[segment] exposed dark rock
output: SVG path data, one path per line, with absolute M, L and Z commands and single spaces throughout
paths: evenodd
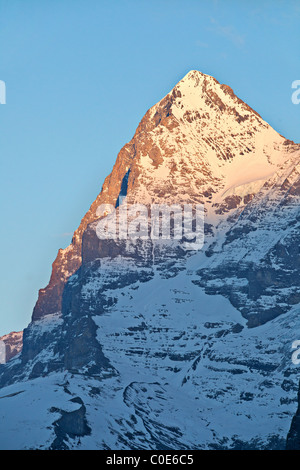
M 287 437 L 286 446 L 286 450 L 300 450 L 300 391 L 298 394 L 298 401 L 299 405 L 296 413 L 294 417 L 293 418 L 289 432 Z
M 69 438 L 73 440 L 90 434 L 91 430 L 87 422 L 86 415 L 86 408 L 83 402 L 80 397 L 76 397 L 70 400 L 71 402 L 80 404 L 81 405 L 77 410 L 69 412 L 55 408 L 51 408 L 50 412 L 56 413 L 60 413 L 61 417 L 53 423 L 56 436 L 56 438 L 53 442 L 50 448 L 52 450 L 65 450 L 70 449 L 68 444 Z

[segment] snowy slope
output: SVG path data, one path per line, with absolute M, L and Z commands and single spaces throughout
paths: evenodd
M 69 400 L 80 397 L 86 409 L 85 416 L 91 432 L 82 436 L 66 436 L 65 443 L 68 448 L 102 449 L 155 448 L 189 449 L 200 448 L 283 447 L 293 414 L 296 409 L 297 385 L 297 367 L 291 363 L 291 328 L 297 332 L 300 318 L 296 309 L 292 309 L 288 316 L 276 319 L 259 328 L 249 330 L 239 312 L 223 296 L 208 296 L 192 282 L 196 278 L 193 268 L 196 260 L 190 259 L 188 274 L 183 272 L 167 280 L 158 271 L 148 283 L 137 282 L 127 287 L 106 292 L 105 296 L 118 298 L 118 302 L 104 314 L 92 317 L 98 326 L 97 336 L 105 354 L 114 368 L 114 374 L 93 377 L 89 374 L 60 372 L 6 387 L 1 390 L 0 403 L 1 429 L 0 448 L 49 448 L 55 440 L 55 423 L 63 413 L 80 409 L 80 404 Z M 99 290 L 99 285 L 94 282 L 89 286 L 89 292 Z M 29 435 L 24 435 L 24 429 L 32 429 Z M 44 360 L 42 352 L 35 360 Z

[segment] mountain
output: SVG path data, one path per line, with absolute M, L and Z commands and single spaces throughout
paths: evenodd
M 0 412 L 3 424 L 0 430 L 1 448 L 82 449 L 285 449 L 287 436 L 297 407 L 298 369 L 291 359 L 291 346 L 299 326 L 299 246 L 300 146 L 282 137 L 252 109 L 235 95 L 231 88 L 198 71 L 191 71 L 158 103 L 146 112 L 130 142 L 121 149 L 111 174 L 105 179 L 102 189 L 75 232 L 70 246 L 58 252 L 48 286 L 40 291 L 31 322 L 24 331 L 22 351 L 0 368 Z M 155 205 L 180 208 L 200 206 L 204 208 L 204 245 L 200 247 L 189 238 L 176 239 L 175 214 L 170 239 L 155 239 L 149 215 Z M 141 214 L 144 209 L 148 215 L 143 236 L 99 238 L 99 226 L 117 220 L 125 213 L 136 233 L 144 223 Z

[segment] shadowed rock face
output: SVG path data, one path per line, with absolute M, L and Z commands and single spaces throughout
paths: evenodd
M 80 404 L 79 408 L 73 411 L 68 412 L 55 408 L 51 408 L 51 413 L 60 413 L 61 417 L 53 423 L 55 431 L 56 437 L 51 446 L 50 450 L 67 450 L 68 448 L 66 441 L 70 438 L 75 439 L 75 438 L 79 439 L 82 437 L 90 434 L 91 430 L 87 423 L 86 416 L 86 409 L 80 397 L 76 397 L 71 399 L 70 398 L 70 402 Z
M 299 390 L 298 397 L 298 403 L 299 405 L 296 413 L 294 417 L 293 418 L 289 432 L 287 438 L 286 446 L 286 450 L 300 450 L 300 392 Z
M 31 322 L 24 331 L 22 352 L 18 359 L 0 368 L 0 387 L 37 378 L 42 381 L 58 373 L 57 386 L 63 389 L 62 406 L 46 406 L 57 417 L 48 425 L 54 429 L 50 448 L 62 449 L 91 436 L 93 414 L 105 424 L 100 448 L 138 448 L 143 441 L 148 448 L 230 448 L 284 448 L 286 423 L 295 411 L 296 371 L 291 367 L 289 353 L 291 323 L 298 325 L 299 248 L 300 146 L 281 137 L 254 111 L 233 94 L 230 88 L 199 72 L 193 70 L 165 97 L 145 114 L 131 141 L 121 149 L 111 174 L 105 180 L 101 191 L 82 220 L 68 248 L 60 250 L 54 263 L 49 285 L 40 291 Z M 182 242 L 169 241 L 162 243 L 151 240 L 100 240 L 96 232 L 97 222 L 107 216 L 99 213 L 100 204 L 110 204 L 118 216 L 124 196 L 129 207 L 136 203 L 151 204 L 205 204 L 205 246 L 200 252 L 184 250 Z M 263 429 L 261 438 L 257 433 L 256 421 L 264 427 L 270 416 L 275 430 Z M 223 424 L 219 425 L 220 408 L 225 421 L 235 425 L 227 436 Z M 295 418 L 288 441 L 297 440 L 297 418 Z M 162 421 L 178 415 L 178 421 L 167 427 Z M 249 431 L 249 435 L 239 435 L 238 428 Z
M 147 133 L 160 125 L 172 126 L 171 122 L 176 120 L 171 116 L 170 111 L 175 92 L 170 95 L 165 98 L 160 102 L 154 115 L 150 119 L 150 111 L 148 111 L 140 123 L 132 140 L 122 148 L 118 155 L 117 159 L 111 174 L 105 180 L 101 192 L 91 206 L 89 210 L 83 218 L 79 227 L 75 232 L 70 246 L 64 250 L 59 250 L 57 257 L 52 266 L 52 272 L 49 284 L 45 289 L 40 289 L 38 300 L 33 311 L 32 320 L 34 321 L 39 319 L 46 315 L 55 313 L 61 311 L 63 290 L 66 283 L 70 276 L 75 273 L 81 264 L 82 237 L 89 224 L 98 219 L 96 212 L 100 204 L 111 204 L 117 207 L 119 203 L 119 196 L 125 196 L 131 193 L 136 185 L 138 185 L 140 170 L 139 165 L 135 165 L 135 160 L 138 160 L 137 155 L 149 151 L 154 166 L 158 165 L 162 158 L 159 149 L 153 145 L 152 139 L 147 139 Z

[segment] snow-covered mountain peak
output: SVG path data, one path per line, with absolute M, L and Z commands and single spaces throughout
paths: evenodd
M 145 114 L 130 142 L 120 150 L 112 172 L 105 180 L 101 191 L 75 232 L 70 246 L 60 251 L 54 263 L 49 285 L 40 291 L 31 322 L 24 331 L 22 352 L 0 368 L 0 415 L 5 426 L 0 432 L 2 446 L 16 445 L 20 448 L 178 449 L 213 448 L 282 448 L 296 407 L 298 385 L 297 370 L 291 362 L 291 342 L 299 328 L 299 265 L 300 146 L 284 139 L 228 87 L 193 69 L 168 94 Z M 186 252 L 181 239 L 162 248 L 156 240 L 98 239 L 96 228 L 101 216 L 120 215 L 124 196 L 130 209 L 134 203 L 185 204 L 203 203 L 205 209 L 204 248 Z M 15 348 L 21 345 L 19 334 L 1 338 Z M 109 205 L 109 210 L 98 210 Z
M 223 113 L 232 114 L 232 117 L 239 123 L 245 120 L 249 119 L 255 123 L 259 123 L 264 126 L 266 124 L 256 111 L 251 108 L 239 98 L 235 94 L 229 86 L 221 84 L 213 77 L 196 70 L 190 70 L 177 84 L 168 95 L 173 97 L 172 101 L 175 106 L 180 109 L 203 112 L 214 108 Z
M 203 83 L 209 81 L 216 82 L 216 79 L 213 77 L 197 70 L 191 70 L 180 80 L 176 86 L 180 87 L 183 91 L 184 88 L 193 87 L 199 87 L 203 86 Z
M 236 187 L 245 185 L 254 190 L 260 186 L 252 183 L 258 181 L 263 182 L 276 172 L 290 157 L 291 149 L 285 138 L 280 135 L 251 108 L 234 94 L 229 86 L 220 84 L 214 77 L 192 70 L 161 100 L 146 113 L 140 124 L 132 141 L 124 148 L 129 153 L 135 153 L 132 163 L 126 167 L 126 172 L 130 168 L 127 189 L 132 201 L 138 202 L 142 201 L 151 202 L 159 200 L 163 197 L 165 201 L 181 202 L 191 200 L 209 204 L 219 203 L 221 199 Z
M 60 250 L 54 264 L 52 276 L 48 287 L 40 291 L 39 299 L 34 311 L 33 320 L 61 310 L 61 298 L 64 286 L 70 276 L 80 267 L 82 260 L 82 236 L 99 218 L 98 207 L 102 204 L 110 204 L 115 207 L 119 206 L 119 196 L 127 196 L 127 203 L 161 204 L 204 203 L 207 223 L 216 228 L 221 219 L 227 219 L 233 211 L 241 211 L 247 202 L 257 194 L 268 179 L 272 177 L 286 162 L 295 159 L 298 147 L 285 140 L 254 111 L 234 94 L 230 87 L 220 84 L 215 78 L 192 69 L 183 79 L 178 82 L 168 94 L 146 112 L 130 142 L 125 145 L 119 153 L 112 172 L 106 179 L 100 193 L 82 220 L 79 228 L 75 231 L 71 245 L 66 250 Z

